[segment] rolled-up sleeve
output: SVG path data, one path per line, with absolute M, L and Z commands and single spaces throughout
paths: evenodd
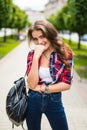
M 26 69 L 27 74 L 27 76 L 30 71 L 32 64 L 33 55 L 33 51 L 31 51 L 28 53 L 27 60 L 27 71 Z

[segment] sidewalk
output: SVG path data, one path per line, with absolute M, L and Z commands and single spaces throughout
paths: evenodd
M 14 80 L 24 75 L 26 68 L 26 60 L 29 49 L 29 48 L 26 41 L 25 41 L 12 51 L 5 57 L 1 60 L 0 61 L 0 89 L 1 87 L 0 94 L 0 130 L 12 130 L 11 125 L 12 125 L 8 118 L 6 114 L 5 108 L 5 104 L 6 96 Z M 66 112 L 69 125 L 69 130 L 87 130 L 87 117 L 86 119 L 87 113 L 87 82 L 85 81 L 80 82 L 75 73 L 73 83 L 70 90 L 68 91 L 63 92 L 63 99 L 65 110 Z M 45 116 L 43 114 L 42 123 L 42 130 L 51 130 L 50 126 Z M 21 130 L 21 127 L 15 127 L 14 130 Z M 26 124 L 24 124 L 24 125 L 26 129 Z

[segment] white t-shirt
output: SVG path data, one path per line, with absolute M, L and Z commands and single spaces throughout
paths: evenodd
M 50 76 L 50 72 L 49 68 L 40 66 L 39 71 L 39 77 L 43 80 L 41 81 L 46 81 L 44 82 L 49 83 L 53 81 L 51 75 Z

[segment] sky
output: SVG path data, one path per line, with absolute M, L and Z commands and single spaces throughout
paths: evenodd
M 13 3 L 19 6 L 21 9 L 30 8 L 34 10 L 40 11 L 44 9 L 44 5 L 47 3 L 48 3 L 49 0 L 13 0 Z

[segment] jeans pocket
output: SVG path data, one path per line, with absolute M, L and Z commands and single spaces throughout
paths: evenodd
M 51 94 L 51 101 L 54 102 L 60 102 L 61 100 L 61 93 L 56 93 L 58 94 Z

